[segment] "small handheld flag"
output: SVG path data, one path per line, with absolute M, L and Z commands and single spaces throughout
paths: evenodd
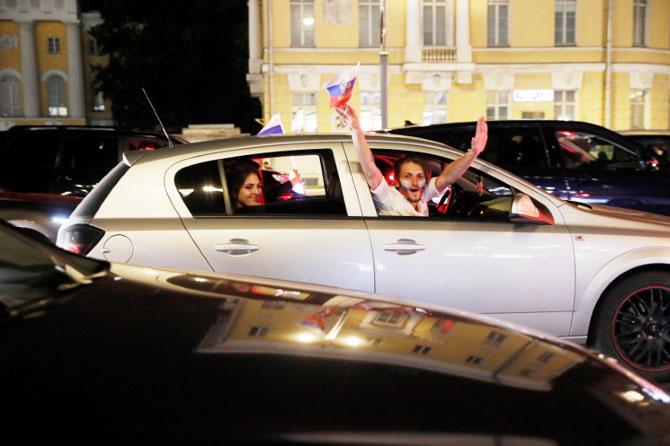
M 275 113 L 271 118 L 265 125 L 257 134 L 257 136 L 262 136 L 283 134 L 284 133 L 280 115 Z
M 359 72 L 360 64 L 359 62 L 356 66 L 337 75 L 325 84 L 325 86 L 330 96 L 330 103 L 331 107 L 340 108 L 347 104 L 351 97 L 355 82 Z

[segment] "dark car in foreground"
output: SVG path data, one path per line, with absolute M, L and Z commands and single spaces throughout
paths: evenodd
M 551 120 L 505 120 L 489 122 L 489 138 L 486 150 L 481 154 L 482 158 L 525 178 L 562 199 L 592 204 L 603 204 L 670 215 L 670 173 L 667 160 L 652 151 L 617 133 L 600 126 L 584 122 Z M 475 122 L 465 122 L 423 126 L 412 126 L 393 129 L 387 132 L 419 137 L 444 143 L 458 149 L 467 150 L 470 146 L 470 140 L 474 134 Z
M 0 374 L 4 436 L 33 444 L 66 440 L 119 441 L 164 441 L 233 443 L 362 444 L 668 444 L 670 437 L 670 399 L 663 391 L 605 357 L 548 336 L 460 312 L 385 299 L 366 294 L 289 282 L 110 264 L 70 254 L 37 242 L 0 224 Z
M 0 165 L 0 187 L 17 192 L 47 193 L 85 196 L 101 178 L 119 162 L 124 152 L 141 150 L 150 151 L 169 145 L 167 138 L 162 134 L 111 127 L 81 126 L 15 126 L 0 133 L 0 155 L 4 161 Z M 172 140 L 173 145 L 181 142 Z
M 641 145 L 655 152 L 658 156 L 670 161 L 670 130 L 630 130 L 619 132 L 623 135 Z

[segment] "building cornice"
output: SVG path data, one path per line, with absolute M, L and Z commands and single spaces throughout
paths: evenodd
M 79 23 L 77 12 L 77 0 L 0 0 L 0 16 L 5 20 L 20 22 L 47 21 L 60 21 L 66 23 Z

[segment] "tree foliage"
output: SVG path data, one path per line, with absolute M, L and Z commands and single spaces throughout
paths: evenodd
M 261 116 L 260 105 L 257 99 L 250 97 L 246 78 L 248 55 L 247 0 L 198 0 L 180 1 L 154 0 L 150 2 L 133 0 L 82 0 L 82 10 L 98 10 L 105 22 L 91 30 L 102 50 L 108 57 L 108 65 L 94 68 L 96 87 L 112 101 L 114 117 L 120 125 L 136 128 L 154 128 L 157 122 L 141 90 L 145 88 L 165 125 L 172 130 L 194 123 L 233 123 L 246 132 L 254 132 L 260 127 L 253 120 Z

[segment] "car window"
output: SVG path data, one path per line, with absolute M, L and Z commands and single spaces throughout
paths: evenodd
M 572 169 L 583 168 L 587 167 L 591 168 L 622 169 L 640 169 L 640 157 L 635 151 L 618 145 L 598 136 L 589 133 L 569 130 L 557 130 L 555 134 L 560 147 L 560 153 L 565 167 Z
M 48 130 L 40 130 L 12 133 L 8 130 L 6 142 L 2 155 L 5 161 L 10 165 L 20 167 L 54 167 L 60 142 L 60 134 L 52 129 Z
M 252 156 L 238 157 L 198 164 L 181 169 L 175 176 L 175 184 L 186 206 L 194 217 L 209 216 L 240 215 L 258 216 L 267 214 L 296 216 L 305 215 L 346 215 L 346 210 L 332 153 L 327 150 L 315 150 L 277 153 L 266 153 Z
M 533 126 L 513 128 L 489 126 L 489 136 L 486 148 L 479 157 L 509 170 L 517 168 L 544 168 L 549 165 L 544 143 L 538 128 Z M 470 148 L 471 139 L 474 135 L 475 128 L 474 126 L 455 131 L 446 137 L 445 142 L 454 148 L 465 151 Z
M 110 135 L 85 135 L 81 136 L 69 136 L 65 138 L 61 168 L 79 169 L 83 168 L 90 169 L 108 169 L 114 166 L 119 162 L 118 155 L 118 143 L 116 138 Z
M 453 184 L 440 196 L 434 198 L 428 203 L 429 219 L 468 219 L 480 221 L 508 221 L 515 189 L 491 176 L 473 168 L 469 168 L 460 179 Z M 388 184 L 394 187 L 396 183 L 395 179 L 394 164 L 400 157 L 409 156 L 422 158 L 431 172 L 432 177 L 439 175 L 445 165 L 451 162 L 449 159 L 407 151 L 389 151 L 377 149 L 373 149 L 375 161 Z M 389 218 L 379 214 L 378 208 L 378 216 L 382 218 Z

